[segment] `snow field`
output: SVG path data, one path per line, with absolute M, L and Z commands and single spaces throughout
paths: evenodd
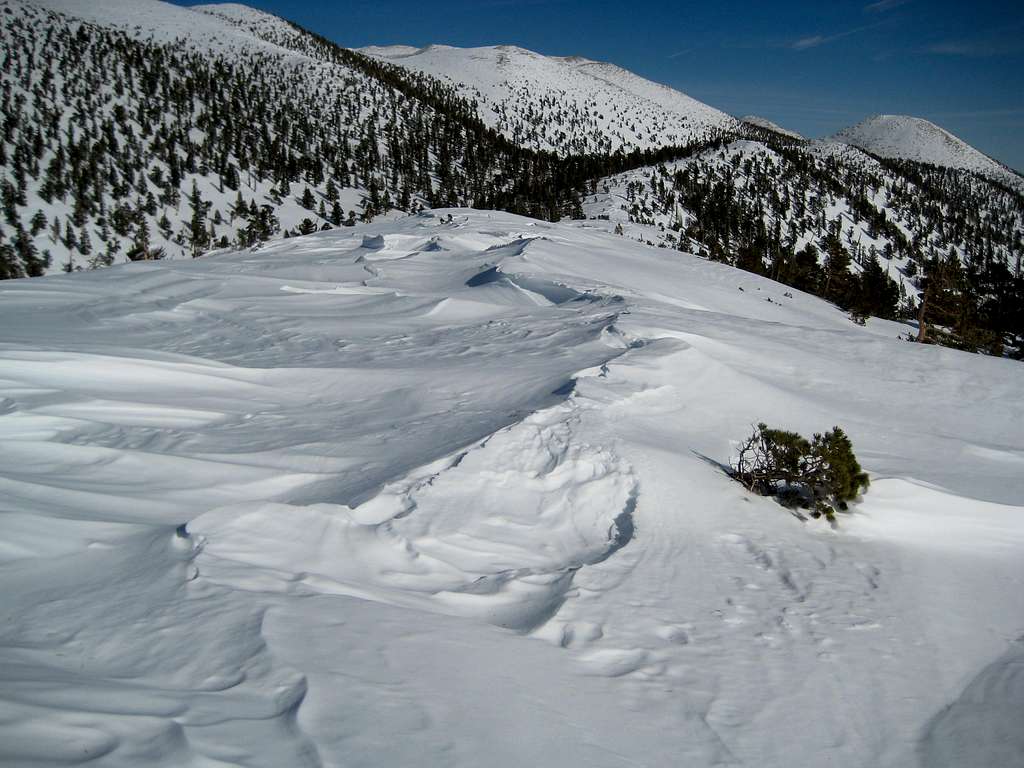
M 1015 641 L 1024 633 L 1021 409 L 1018 363 L 900 342 L 897 323 L 853 324 L 836 308 L 767 279 L 609 234 L 602 222 L 547 224 L 505 214 L 454 210 L 320 234 L 198 260 L 132 264 L 99 273 L 16 281 L 0 286 L 0 406 L 4 611 L 0 632 L 0 762 L 21 765 L 65 764 L 211 766 L 539 765 L 914 765 L 1004 765 L 1022 700 Z M 843 425 L 874 485 L 836 529 L 801 522 L 770 500 L 748 495 L 721 471 L 734 446 L 758 419 L 806 433 Z

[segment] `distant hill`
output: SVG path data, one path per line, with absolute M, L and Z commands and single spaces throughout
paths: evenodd
M 567 154 L 584 154 L 691 144 L 712 139 L 739 128 L 735 119 L 672 88 L 648 80 L 614 65 L 577 57 L 550 57 L 514 46 L 467 48 L 434 45 L 418 49 L 405 46 L 360 48 L 367 55 L 440 78 L 454 85 L 461 94 L 478 102 L 481 119 L 520 145 Z
M 924 119 L 898 115 L 877 115 L 840 131 L 833 136 L 833 140 L 854 146 L 881 157 L 905 160 L 970 171 L 992 179 L 1024 193 L 1024 178 L 1002 164 L 994 160 L 944 129 Z

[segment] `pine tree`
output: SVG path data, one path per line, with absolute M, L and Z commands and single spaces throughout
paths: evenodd
M 894 319 L 897 313 L 899 298 L 898 288 L 882 269 L 876 256 L 870 254 L 865 258 L 862 273 L 857 281 L 851 308 L 855 315 L 862 317 L 873 316 L 890 319 Z
M 136 222 L 134 235 L 132 245 L 125 254 L 130 261 L 151 260 L 150 235 L 149 228 L 145 216 L 139 215 Z
M 213 203 L 202 199 L 195 181 L 193 179 L 191 192 L 189 196 L 189 205 L 192 212 L 189 227 L 189 242 L 193 258 L 198 257 L 209 246 L 210 238 L 206 226 L 206 216 Z
M 12 229 L 17 229 L 19 225 L 17 192 L 14 186 L 5 178 L 0 184 L 0 202 L 2 205 L 5 219 Z
M 47 219 L 42 210 L 37 210 L 30 222 L 30 231 L 32 236 L 35 237 L 47 227 Z
M 731 475 L 749 490 L 760 494 L 777 496 L 785 506 L 809 508 L 813 517 L 824 517 L 834 523 L 836 511 L 846 511 L 850 502 L 869 486 L 869 479 L 855 457 L 850 439 L 839 426 L 823 434 L 815 434 L 810 442 L 795 432 L 771 428 L 761 422 L 750 437 L 740 444 L 737 456 L 731 467 Z
M 918 314 L 918 342 L 938 341 L 941 337 L 939 333 L 931 333 L 933 326 L 951 326 L 955 323 L 957 301 L 956 290 L 960 268 L 960 263 L 937 256 L 925 261 L 924 275 L 920 282 L 922 289 Z
M 234 203 L 230 207 L 229 211 L 230 215 L 230 221 L 233 222 L 236 217 L 246 217 L 248 210 L 248 206 L 240 190 L 239 189 Z
M 9 244 L 0 240 L 0 279 L 13 279 L 25 276 L 14 248 Z
M 84 256 L 88 257 L 92 252 L 92 242 L 87 227 L 83 227 L 78 240 L 78 251 Z
M 837 510 L 846 511 L 848 502 L 854 500 L 869 484 L 869 477 L 862 469 L 854 454 L 851 442 L 842 429 L 837 426 L 823 435 L 815 434 L 812 440 L 806 470 L 810 479 L 815 500 L 814 512 L 823 515 L 831 521 Z
M 77 236 L 73 223 L 70 219 L 66 224 L 64 238 L 64 247 L 70 251 L 76 250 L 78 245 Z
M 825 255 L 823 296 L 842 307 L 847 307 L 850 303 L 852 283 L 853 279 L 849 270 L 851 259 L 849 254 L 843 246 L 836 234 L 830 232 L 825 239 Z
M 25 274 L 30 277 L 43 275 L 50 264 L 49 258 L 40 256 L 31 236 L 24 229 L 19 227 L 13 243 L 15 254 L 20 261 Z

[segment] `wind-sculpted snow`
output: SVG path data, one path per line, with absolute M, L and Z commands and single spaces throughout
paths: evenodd
M 606 449 L 574 444 L 571 422 L 575 416 L 573 406 L 558 406 L 533 415 L 461 453 L 420 468 L 354 507 L 326 504 L 297 507 L 277 505 L 226 507 L 199 518 L 189 527 L 206 543 L 198 567 L 210 578 L 244 588 L 253 578 L 237 564 L 256 566 L 256 580 L 281 579 L 282 589 L 349 595 L 409 607 L 475 617 L 503 627 L 526 632 L 546 622 L 561 606 L 579 568 L 601 561 L 627 543 L 635 481 L 627 464 Z
M 0 585 L 0 763 L 5 765 L 384 766 L 873 765 L 996 764 L 1008 744 L 995 744 L 1019 707 L 1015 658 L 1024 610 L 1024 520 L 1019 363 L 898 341 L 903 326 L 874 320 L 858 327 L 836 308 L 766 279 L 610 234 L 611 222 L 547 224 L 505 214 L 450 210 L 182 261 L 131 264 L 104 272 L 6 282 L 0 289 Z M 721 470 L 735 444 L 759 420 L 807 433 L 842 424 L 873 484 L 837 529 L 803 523 L 770 500 L 749 496 Z
M 970 682 L 958 699 L 937 716 L 926 731 L 920 747 L 921 764 L 938 768 L 968 765 L 1012 765 L 1024 755 L 1024 735 L 1019 726 L 1024 710 L 1024 636 L 1004 656 L 994 661 Z

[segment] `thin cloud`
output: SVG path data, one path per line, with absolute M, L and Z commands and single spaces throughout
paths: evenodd
M 865 6 L 863 10 L 869 13 L 875 13 L 886 12 L 906 4 L 911 0 L 878 0 L 877 2 L 873 2 Z
M 819 46 L 825 43 L 830 39 L 835 39 L 835 37 L 829 38 L 819 35 L 803 38 L 802 38 L 792 43 L 790 47 L 796 50 L 802 50 Z
M 996 29 L 990 29 L 972 37 L 942 41 L 924 47 L 924 52 L 944 56 L 978 57 L 978 58 L 1016 55 L 1024 52 L 1024 40 L 1020 34 L 1024 29 L 1024 22 L 1019 22 Z
M 962 55 L 967 56 L 976 55 L 981 50 L 977 43 L 962 42 L 947 42 L 930 45 L 926 49 L 928 52 L 942 55 Z
M 676 52 L 668 55 L 667 59 L 675 59 L 690 53 L 695 50 L 693 47 L 691 47 Z
M 863 26 L 830 35 L 815 35 L 802 38 L 792 42 L 785 46 L 795 50 L 805 50 L 818 47 L 852 35 L 860 33 L 881 26 L 881 23 L 874 24 Z
M 946 56 L 955 56 L 981 58 L 1001 56 L 1010 56 L 1024 52 L 1024 41 L 1016 40 L 1004 40 L 1000 41 L 986 40 L 962 40 L 958 41 L 948 41 L 927 46 L 925 50 L 929 53 Z

